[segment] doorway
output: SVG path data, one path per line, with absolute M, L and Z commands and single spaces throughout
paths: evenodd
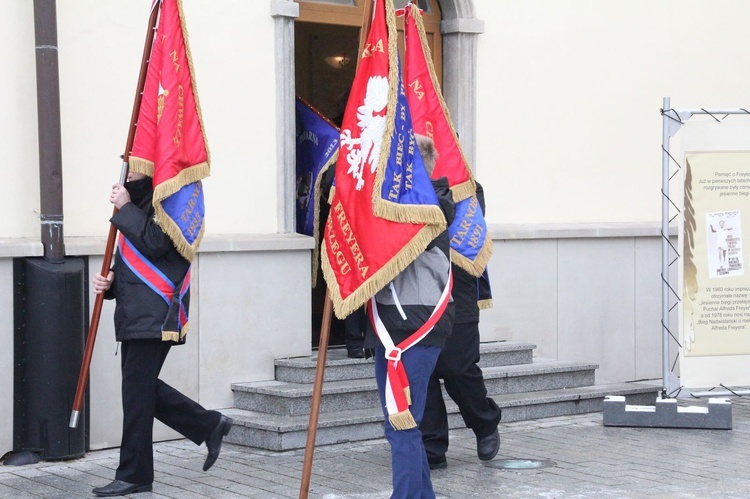
M 357 65 L 357 53 L 364 12 L 365 0 L 299 0 L 299 16 L 295 21 L 294 31 L 295 77 L 295 92 L 336 125 L 340 125 Z M 423 20 L 438 79 L 442 84 L 442 41 L 440 32 L 441 12 L 437 0 L 418 0 L 417 4 L 423 12 Z M 312 292 L 312 348 L 318 348 L 325 292 L 325 282 L 319 270 L 317 285 Z M 329 342 L 330 347 L 344 346 L 345 342 L 344 322 L 333 316 Z M 399 32 L 399 49 L 403 57 L 403 19 L 396 19 Z M 408 0 L 394 0 L 396 9 L 405 7 Z

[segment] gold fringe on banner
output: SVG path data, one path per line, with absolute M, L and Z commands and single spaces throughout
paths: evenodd
M 451 187 L 455 203 L 461 201 L 475 194 L 476 188 L 473 172 L 469 166 L 465 156 L 451 118 L 449 110 L 443 97 L 441 87 L 437 77 L 430 48 L 427 40 L 421 12 L 416 6 L 412 6 L 412 10 L 426 61 L 432 83 L 441 106 L 456 143 L 469 176 L 469 180 Z
M 128 163 L 128 170 L 136 173 L 140 173 L 148 176 L 153 178 L 154 174 L 154 163 L 149 160 L 132 156 L 130 156 Z
M 335 167 L 338 157 L 338 149 L 332 156 L 330 160 L 321 168 L 317 176 L 313 192 L 314 192 L 314 213 L 313 234 L 315 245 L 313 250 L 312 271 L 312 288 L 317 287 L 317 280 L 320 258 L 321 237 L 320 232 L 320 210 L 322 199 L 322 190 L 321 185 L 322 177 L 330 167 Z M 324 201 L 330 205 L 330 199 Z
M 464 270 L 475 277 L 479 277 L 483 274 L 487 264 L 492 255 L 493 244 L 491 238 L 487 235 L 481 248 L 475 260 L 473 261 L 460 253 L 453 248 L 451 248 L 451 261 Z
M 327 253 L 325 244 L 321 245 L 321 258 L 323 274 L 327 284 L 336 317 L 343 319 L 364 304 L 373 296 L 390 282 L 425 250 L 426 246 L 445 228 L 435 225 L 425 225 L 396 255 L 381 268 L 371 276 L 353 293 L 344 300 L 341 295 L 337 280 Z
M 184 169 L 174 177 L 156 187 L 154 191 L 153 202 L 156 217 L 162 230 L 170 237 L 179 253 L 189 261 L 193 260 L 203 236 L 205 228 L 205 223 L 203 223 L 199 234 L 195 239 L 192 245 L 188 244 L 184 237 L 180 228 L 166 213 L 161 205 L 162 201 L 178 191 L 186 185 L 202 180 L 210 174 L 210 166 L 208 162 L 203 162 L 189 168 Z M 153 177 L 154 173 L 154 163 L 147 159 L 131 156 L 129 162 L 129 170 Z
M 192 261 L 197 251 L 205 230 L 205 219 L 201 226 L 200 232 L 191 245 L 187 243 L 179 226 L 167 214 L 162 207 L 161 202 L 176 192 L 184 186 L 201 180 L 206 177 L 209 170 L 209 164 L 205 162 L 183 170 L 174 177 L 156 187 L 154 191 L 154 198 L 153 202 L 156 216 L 160 226 L 165 233 L 170 237 L 179 253 L 188 261 Z

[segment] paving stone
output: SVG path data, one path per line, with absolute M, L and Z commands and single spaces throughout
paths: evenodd
M 550 459 L 558 464 L 552 468 L 510 471 L 490 467 L 476 459 L 475 437 L 469 429 L 453 429 L 451 435 L 447 469 L 433 472 L 432 477 L 437 496 L 444 499 L 503 498 L 523 499 L 530 498 L 636 499 L 653 497 L 675 499 L 715 498 L 744 499 L 750 497 L 750 481 L 745 469 L 750 459 L 750 400 L 733 398 L 733 429 L 726 431 L 673 429 L 617 428 L 603 427 L 600 413 L 556 417 L 501 425 L 501 450 L 497 458 Z M 179 499 L 298 498 L 304 451 L 276 452 L 227 444 L 223 448 L 221 457 L 208 473 L 200 470 L 206 449 L 185 440 L 155 444 L 156 480 L 153 493 L 134 496 L 138 499 L 169 498 Z M 315 449 L 309 497 L 320 499 L 387 499 L 390 495 L 390 452 L 387 442 L 380 438 L 361 442 L 321 446 Z M 62 498 L 91 497 L 91 487 L 106 484 L 113 477 L 118 461 L 118 448 L 90 452 L 81 459 L 16 467 L 0 467 L 0 498 Z

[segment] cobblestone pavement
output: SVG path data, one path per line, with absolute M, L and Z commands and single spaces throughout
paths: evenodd
M 433 482 L 439 498 L 750 498 L 750 397 L 732 399 L 733 430 L 658 429 L 602 426 L 602 413 L 559 417 L 500 425 L 502 444 L 497 459 L 545 460 L 549 466 L 539 469 L 508 471 L 477 461 L 474 435 L 467 429 L 452 430 L 447 469 L 432 472 Z M 303 450 L 278 453 L 226 444 L 218 461 L 209 472 L 201 472 L 206 449 L 184 440 L 155 444 L 156 480 L 153 493 L 134 494 L 137 499 L 162 498 L 298 498 L 304 454 Z M 361 443 L 349 443 L 320 447 L 315 450 L 309 497 L 329 499 L 350 498 L 388 499 L 390 492 L 390 457 L 387 443 L 380 439 Z M 0 498 L 62 498 L 93 497 L 90 490 L 113 479 L 118 457 L 118 449 L 91 452 L 81 459 L 63 462 L 46 462 L 24 466 L 0 466 Z M 704 405 L 698 400 L 687 405 Z

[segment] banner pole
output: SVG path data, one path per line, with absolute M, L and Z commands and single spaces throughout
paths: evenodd
M 374 13 L 374 7 L 376 0 L 365 0 L 362 27 L 360 31 L 360 36 L 357 57 L 357 69 L 361 59 L 369 33 Z
M 142 96 L 148 68 L 148 64 L 155 34 L 156 25 L 161 4 L 161 0 L 155 0 L 152 6 L 143 52 L 139 77 L 137 87 L 120 175 L 119 183 L 124 185 L 128 174 L 128 159 L 133 146 L 137 121 L 142 100 Z M 100 319 L 104 297 L 104 292 L 96 295 L 88 333 L 69 424 L 69 428 L 77 428 L 89 374 L 89 370 Z M 109 232 L 104 254 L 101 275 L 106 277 L 109 271 L 113 254 L 117 230 L 114 225 L 110 224 Z M 118 209 L 114 208 L 113 215 L 117 213 Z
M 332 302 L 328 289 L 325 298 L 318 354 L 308 429 L 303 465 L 302 481 L 300 486 L 299 499 L 306 499 L 308 497 L 314 452 L 320 406 L 321 402 L 323 381 L 325 368 L 332 316 Z

